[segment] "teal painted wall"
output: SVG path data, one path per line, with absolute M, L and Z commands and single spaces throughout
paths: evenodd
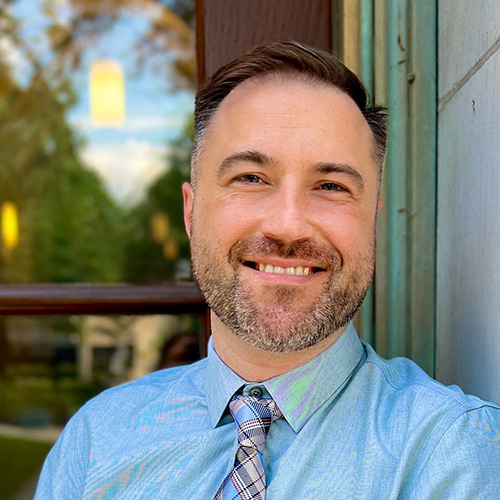
M 412 358 L 430 374 L 435 374 L 435 277 L 436 197 L 436 45 L 437 16 L 435 0 L 361 0 L 361 77 L 377 103 L 386 105 L 389 110 L 389 139 L 381 193 L 384 203 L 378 222 L 378 244 L 375 282 L 360 313 L 359 323 L 362 338 L 373 345 L 383 357 L 406 356 Z

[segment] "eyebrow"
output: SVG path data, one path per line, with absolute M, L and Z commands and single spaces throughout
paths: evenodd
M 225 158 L 217 168 L 217 177 L 220 178 L 232 167 L 239 163 L 253 163 L 259 165 L 267 165 L 276 163 L 273 159 L 264 153 L 257 151 L 253 150 L 249 150 L 233 154 Z
M 220 178 L 229 170 L 238 163 L 252 163 L 258 165 L 272 165 L 277 163 L 276 160 L 262 152 L 253 150 L 246 151 L 235 153 L 225 158 L 217 168 L 217 177 Z M 354 168 L 347 164 L 342 163 L 320 162 L 314 165 L 313 170 L 321 174 L 339 173 L 349 176 L 356 184 L 359 190 L 362 191 L 365 189 L 363 178 L 359 172 Z
M 363 178 L 359 172 L 354 168 L 347 164 L 339 163 L 320 162 L 315 165 L 314 170 L 322 174 L 340 173 L 348 176 L 355 182 L 361 192 L 365 189 Z

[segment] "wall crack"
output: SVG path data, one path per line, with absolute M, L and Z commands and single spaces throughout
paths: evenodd
M 442 111 L 444 107 L 468 82 L 484 65 L 500 48 L 500 37 L 495 42 L 482 56 L 467 72 L 459 81 L 455 83 L 451 89 L 438 101 L 438 112 Z

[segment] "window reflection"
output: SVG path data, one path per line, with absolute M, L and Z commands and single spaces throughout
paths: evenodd
M 78 408 L 90 397 L 105 389 L 145 375 L 159 369 L 191 363 L 200 359 L 203 340 L 203 318 L 195 315 L 103 316 L 8 317 L 0 319 L 6 342 L 2 347 L 4 352 L 0 366 L 0 422 L 23 426 L 32 425 L 63 425 Z
M 10 0 L 0 4 L 0 283 L 155 283 L 191 280 L 188 241 L 183 228 L 181 185 L 188 177 L 192 135 L 192 109 L 195 81 L 193 0 Z M 0 468 L 2 472 L 2 498 L 32 498 L 39 467 L 61 427 L 88 399 L 104 389 L 164 367 L 187 363 L 199 358 L 204 321 L 196 316 L 60 316 L 52 317 L 0 317 Z
M 15 498 L 14 493 L 24 489 L 24 498 L 32 498 L 37 477 L 46 454 L 69 418 L 89 399 L 105 389 L 159 369 L 191 363 L 200 358 L 204 338 L 202 317 L 194 315 L 168 316 L 153 315 L 149 316 L 96 316 L 6 317 L 0 318 L 3 342 L 0 355 L 0 463 L 3 473 L 1 498 Z
M 0 207 L 10 207 L 10 212 L 2 212 L 0 283 L 77 282 L 111 283 L 116 282 L 153 283 L 190 279 L 188 243 L 182 221 L 180 184 L 188 178 L 192 130 L 192 105 L 196 78 L 194 58 L 193 2 L 185 0 L 117 0 L 109 3 L 92 0 L 14 0 L 0 5 Z M 159 240 L 150 229 L 158 213 L 165 214 L 169 231 Z

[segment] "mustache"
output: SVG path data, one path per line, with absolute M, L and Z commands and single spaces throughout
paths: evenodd
M 230 249 L 228 258 L 230 263 L 234 267 L 240 262 L 253 259 L 256 257 L 263 257 L 270 256 L 282 258 L 295 259 L 311 260 L 317 263 L 318 267 L 340 269 L 343 264 L 343 259 L 339 251 L 335 247 L 326 246 L 310 240 L 286 242 L 269 238 L 265 236 L 244 238 L 235 243 Z

